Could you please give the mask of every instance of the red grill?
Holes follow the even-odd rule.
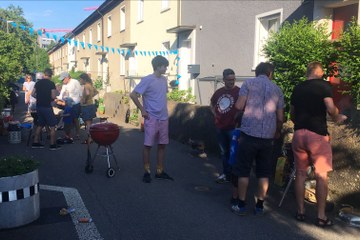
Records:
[[[117,139],[119,135],[119,126],[113,123],[107,122],[105,123],[99,123],[91,125],[89,131],[92,139],[98,144],[103,146],[107,146],[113,144]]]
[[[99,123],[91,125],[89,130],[91,137],[98,145],[95,154],[93,158],[91,158],[90,147],[88,143],[88,151],[87,164],[85,168],[85,173],[92,173],[94,168],[93,165],[95,159],[97,155],[104,157],[106,157],[107,161],[108,169],[106,173],[108,177],[113,177],[115,174],[115,169],[111,167],[110,156],[114,158],[118,171],[119,169],[118,164],[111,145],[116,141],[119,135],[120,129],[118,125],[108,122],[103,123]],[[105,147],[105,154],[98,154],[100,146]]]

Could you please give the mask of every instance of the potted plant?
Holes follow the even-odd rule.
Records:
[[[99,114],[104,114],[105,112],[104,98],[99,98],[98,101],[98,110]]]
[[[40,214],[40,207],[39,184],[38,169],[39,163],[30,157],[24,156],[16,156],[12,155],[10,156],[4,156],[0,157],[0,193],[1,191],[0,200],[0,229],[12,228],[24,225],[30,223],[39,218]]]

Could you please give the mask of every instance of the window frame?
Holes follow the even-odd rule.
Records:
[[[100,42],[101,40],[101,32],[102,34],[101,27],[101,22],[98,22],[97,25],[97,42]]]
[[[112,16],[110,15],[108,16],[107,17],[107,36],[108,38],[111,37],[112,33]]]
[[[120,32],[125,31],[126,29],[126,7],[124,6],[120,8]]]
[[[263,25],[262,23],[265,19],[268,22],[273,19],[279,19],[279,28],[283,20],[283,9],[281,8],[282,9],[277,9],[260,14],[256,15],[255,18],[255,27],[254,44],[253,63],[252,70],[254,71],[257,65],[260,63],[261,59],[260,54],[261,56],[261,48],[264,46],[261,46],[261,34],[260,32]],[[267,28],[267,33],[269,33],[268,29]]]
[[[138,0],[138,4],[137,19],[137,23],[140,23],[144,21],[144,0]]]

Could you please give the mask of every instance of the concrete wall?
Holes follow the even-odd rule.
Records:
[[[188,142],[189,138],[204,141],[206,148],[206,152],[218,153],[218,148],[215,130],[214,119],[209,106],[201,106],[193,104],[183,103],[179,103],[170,101],[168,102],[169,118],[169,136],[171,138],[184,143]],[[127,96],[119,93],[106,93],[104,97],[105,111],[105,115],[116,119],[117,122],[125,123],[126,110],[128,109]]]

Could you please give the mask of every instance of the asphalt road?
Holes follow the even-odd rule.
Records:
[[[176,239],[180,240],[201,239],[213,240],[256,239],[359,239],[360,229],[349,227],[341,221],[335,221],[336,225],[329,229],[321,229],[314,225],[315,213],[313,205],[307,205],[308,221],[301,224],[294,219],[295,207],[295,199],[293,193],[288,194],[281,209],[277,207],[281,194],[281,189],[271,185],[268,200],[265,204],[266,212],[265,216],[254,216],[251,210],[254,206],[253,194],[256,186],[252,180],[248,196],[249,215],[241,217],[230,212],[230,184],[219,185],[214,181],[221,166],[220,160],[215,156],[209,156],[207,160],[190,156],[190,147],[172,140],[166,150],[166,170],[176,181],[153,180],[150,184],[143,183],[142,148],[143,133],[133,126],[124,123],[118,119],[108,119],[122,126],[119,138],[112,146],[120,167],[113,179],[106,176],[107,166],[106,159],[100,156],[96,157],[93,174],[86,174],[84,170],[87,155],[86,146],[77,141],[73,144],[64,145],[59,151],[50,151],[46,149],[32,149],[26,146],[25,140],[19,144],[9,144],[6,136],[0,136],[0,154],[24,154],[33,156],[41,162],[39,170],[41,188],[40,193],[41,205],[41,217],[27,226],[0,231],[0,240],[79,239],[90,239],[159,240]],[[59,209],[70,206],[75,208],[75,212],[65,216],[59,216]],[[21,121],[25,113],[24,107],[18,104],[17,116]],[[80,217],[92,217],[93,223],[76,223]],[[152,172],[155,173],[155,150],[152,150]],[[94,153],[97,145],[92,143],[91,152]],[[85,138],[85,130],[81,136]],[[329,215],[336,217],[334,213]]]

